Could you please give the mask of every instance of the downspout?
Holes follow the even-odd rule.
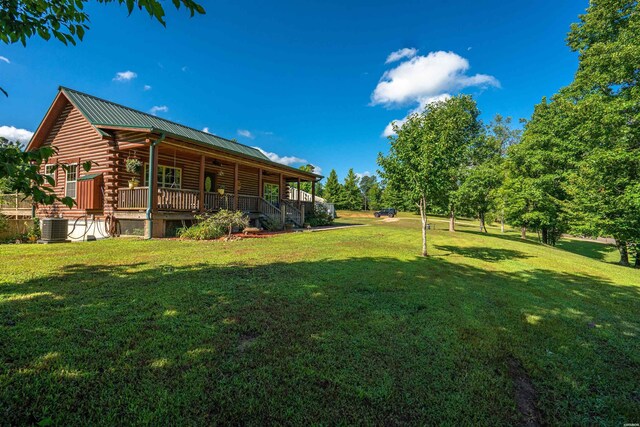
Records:
[[[153,166],[155,163],[155,156],[156,146],[162,142],[165,138],[165,133],[163,132],[158,139],[152,142],[150,146],[149,161],[149,172],[148,179],[149,187],[147,205],[146,213],[147,229],[147,234],[146,239],[152,239],[153,226],[152,211],[153,196],[153,192],[158,190],[153,186],[154,172],[155,172]]]

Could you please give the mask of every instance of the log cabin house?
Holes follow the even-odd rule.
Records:
[[[315,184],[322,176],[271,161],[260,150],[71,89],[60,87],[56,97],[28,145],[27,150],[46,145],[56,147],[57,153],[41,171],[54,177],[56,194],[75,198],[76,205],[70,209],[58,203],[52,206],[38,206],[37,217],[60,217],[69,219],[70,237],[78,239],[89,232],[97,238],[116,233],[126,235],[144,235],[149,238],[175,235],[176,228],[190,224],[197,214],[225,209],[244,211],[256,225],[266,221],[303,226],[305,216],[315,205]],[[298,190],[303,181],[312,183],[311,201],[291,200],[288,193],[289,186]],[[137,176],[128,172],[125,166],[126,159],[139,159],[143,166]],[[80,164],[89,160],[95,162],[91,170],[85,174]],[[71,165],[68,171],[51,167],[58,162]],[[131,189],[129,182],[136,178],[140,184]]]

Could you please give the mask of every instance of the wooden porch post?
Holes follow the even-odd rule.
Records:
[[[238,186],[239,180],[238,176],[239,174],[239,164],[235,162],[234,167],[234,210],[238,210],[239,200],[239,190]]]
[[[200,163],[199,176],[199,210],[200,212],[204,212],[204,193],[205,189],[204,185],[205,167],[205,156],[201,155]]]
[[[315,191],[316,187],[315,186],[316,182],[314,178],[311,182],[311,196],[312,206],[315,207]]]
[[[159,154],[159,147],[153,147],[153,146],[149,148],[154,151],[153,161],[151,165],[152,171],[152,179],[149,185],[149,189],[147,190],[151,192],[151,201],[152,199],[151,208],[152,215],[156,213],[158,209],[158,175],[157,177]]]
[[[263,171],[260,167],[258,170],[258,194],[260,198],[263,198],[264,197],[263,190]]]
[[[298,209],[300,209],[301,203],[301,180],[298,176],[297,183],[297,202]]]
[[[279,201],[284,200],[284,178],[282,173],[280,173],[279,176]]]

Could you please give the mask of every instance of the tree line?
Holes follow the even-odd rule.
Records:
[[[511,120],[497,116],[489,126],[482,123],[476,103],[471,96],[463,95],[427,105],[423,112],[412,114],[402,126],[394,125],[395,136],[390,137],[390,152],[378,158],[382,178],[397,195],[412,203],[420,211],[423,225],[423,255],[427,255],[426,242],[426,213],[431,212],[447,212],[451,219],[450,230],[454,229],[455,215],[472,212],[483,225],[489,212],[504,222],[520,228],[524,238],[529,231],[537,232],[542,243],[554,245],[563,232],[593,237],[613,237],[620,254],[620,264],[629,266],[629,251],[635,256],[635,266],[640,267],[640,68],[640,6],[638,1],[595,1],[571,28],[567,40],[568,47],[579,54],[579,65],[573,81],[548,99],[542,99],[521,131],[513,128]]]

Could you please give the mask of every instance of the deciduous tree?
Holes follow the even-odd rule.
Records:
[[[402,126],[394,125],[395,136],[389,137],[391,147],[388,155],[379,154],[378,162],[382,169],[381,174],[387,183],[399,191],[412,202],[416,204],[420,212],[422,225],[422,255],[427,257],[427,211],[435,205],[449,205],[453,183],[462,164],[467,159],[469,147],[480,132],[480,125],[477,118],[479,113],[474,101],[470,96],[464,95],[429,104],[422,113],[413,113]]]

